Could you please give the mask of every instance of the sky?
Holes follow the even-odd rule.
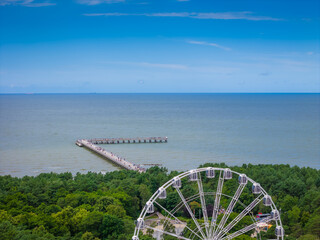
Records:
[[[320,92],[320,0],[226,0],[222,1],[210,0],[18,0],[0,0],[0,93],[204,93],[224,93],[228,92],[251,93],[264,93]]]

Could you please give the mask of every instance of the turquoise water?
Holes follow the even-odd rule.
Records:
[[[128,137],[167,136],[170,141],[165,144],[146,144],[102,145],[106,150],[111,151],[137,164],[152,163],[161,164],[171,170],[186,170],[198,167],[200,163],[213,162],[224,162],[230,165],[239,165],[245,163],[279,163],[320,168],[320,94],[40,94],[32,95],[0,95],[0,175],[10,174],[15,176],[34,175],[44,172],[62,172],[69,171],[73,173],[90,171],[103,172],[115,170],[117,167],[86,150],[75,145],[75,140],[79,138],[112,137]]]

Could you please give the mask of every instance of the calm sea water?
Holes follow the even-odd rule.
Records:
[[[69,171],[73,173],[90,171],[101,172],[112,171],[119,168],[109,162],[74,144],[77,138],[118,137],[168,136],[169,142],[165,144],[136,144],[102,145],[105,149],[138,164],[151,163],[161,164],[171,170],[188,170],[207,162],[224,162],[230,165],[240,165],[244,163],[260,164],[277,163],[320,168],[320,94],[314,94],[47,94],[37,95],[0,95],[0,175],[10,174],[14,176],[35,175],[44,172],[62,172]]]

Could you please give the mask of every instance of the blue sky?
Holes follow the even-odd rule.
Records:
[[[319,46],[320,30],[320,3],[316,0],[299,1],[295,0],[257,0],[251,1],[227,0],[223,1],[195,0],[163,0],[159,1],[143,0],[38,0],[0,0],[0,93],[33,93],[134,92],[316,92],[320,92],[320,51]]]

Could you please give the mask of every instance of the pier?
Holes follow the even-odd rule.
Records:
[[[136,143],[165,143],[168,141],[167,137],[149,137],[147,138],[105,138],[83,139],[79,139],[76,141],[76,145],[80,147],[85,147],[94,152],[105,158],[106,158],[119,166],[124,168],[128,170],[134,170],[140,172],[145,172],[145,167],[144,169],[141,165],[137,165],[130,162],[121,157],[118,156],[111,152],[106,151],[105,149],[99,146],[96,145],[101,144],[113,144]],[[148,164],[151,165],[160,165],[158,164]],[[142,164],[145,165],[149,165],[147,164]]]
[[[98,138],[90,139],[86,140],[94,144],[114,144],[133,143],[163,143],[167,142],[167,137],[148,137],[146,138]]]

